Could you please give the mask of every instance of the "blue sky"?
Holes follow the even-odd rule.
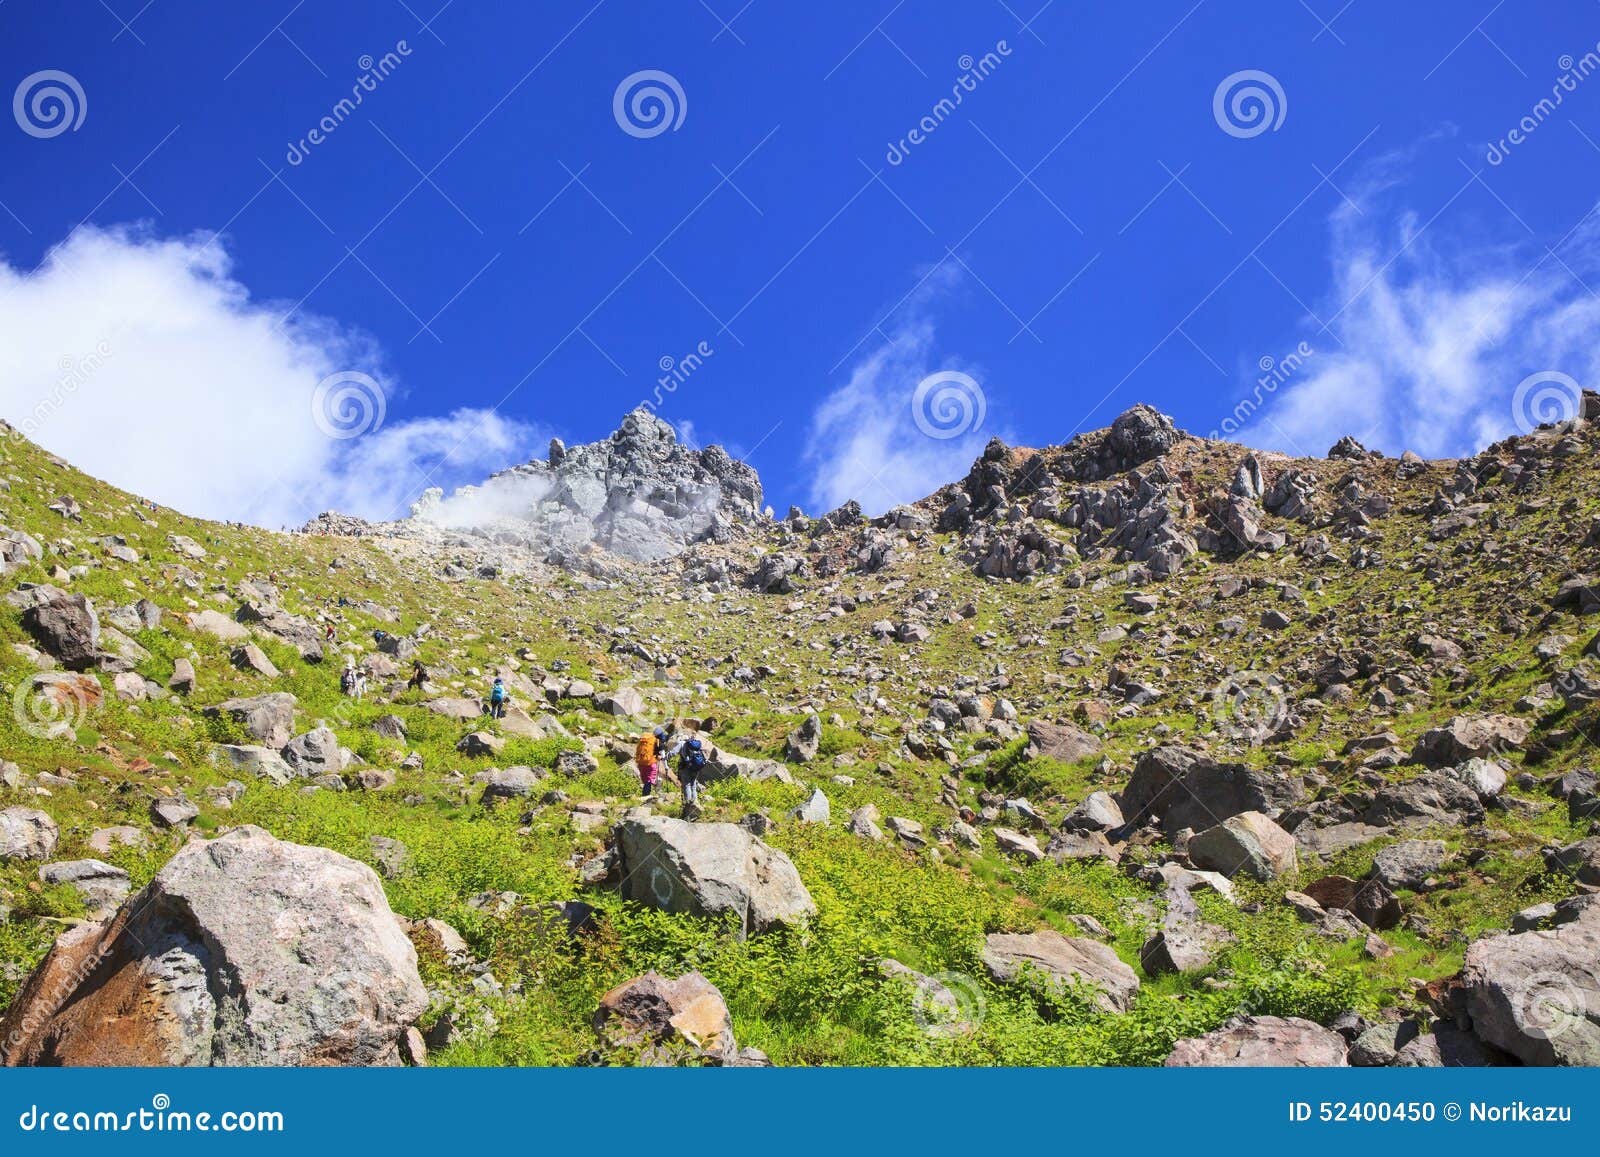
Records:
[[[1156,2],[1110,6],[1017,0],[574,2],[5,0],[0,6],[0,90],[51,69],[72,78],[70,128],[22,100],[0,132],[0,401],[34,438],[106,478],[197,512],[278,523],[330,506],[397,515],[424,485],[454,486],[537,452],[551,434],[589,441],[644,399],[691,438],[751,456],[777,509],[859,498],[870,510],[917,497],[961,473],[991,434],[1032,445],[1059,442],[1144,400],[1196,433],[1222,432],[1259,447],[1319,455],[1345,431],[1389,452],[1466,453],[1561,404],[1560,390],[1594,382],[1595,203],[1600,189],[1600,81],[1583,62],[1600,41],[1596,3]],[[334,437],[314,412],[331,377],[378,382],[385,396]],[[641,71],[666,74],[671,127],[617,114],[618,85]],[[943,414],[917,413],[918,384],[935,373],[954,383]],[[662,364],[695,366],[658,396]],[[1241,84],[1266,96],[1260,104],[1228,105]]]

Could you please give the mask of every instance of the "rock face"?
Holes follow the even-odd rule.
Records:
[[[647,1066],[691,1063],[730,1065],[737,1063],[738,1053],[730,1014],[721,992],[697,971],[672,979],[651,971],[605,993],[593,1017],[594,1031],[609,1050],[626,1052]]]
[[[1099,753],[1102,744],[1096,737],[1074,726],[1053,724],[1035,720],[1026,727],[1029,741],[1026,751],[1028,758],[1046,757],[1068,763]]]
[[[665,817],[651,816],[621,821],[614,830],[614,844],[618,854],[622,895],[627,899],[667,911],[715,917],[733,912],[745,934],[760,933],[816,913],[815,905],[788,856],[764,844],[738,825],[726,823],[692,823]]]
[[[1600,1066],[1600,910],[1590,907],[1576,919],[1550,930],[1481,938],[1468,948],[1462,975],[1474,1034],[1528,1064]]]
[[[1064,985],[1083,984],[1093,988],[1095,1003],[1106,1012],[1126,1012],[1140,988],[1137,976],[1106,944],[1085,938],[1066,936],[1052,929],[1026,934],[995,933],[987,936],[983,956],[985,966],[995,980],[1006,984],[1031,972],[1051,983]]]
[[[427,1006],[413,948],[391,911],[372,869],[331,851],[280,842],[261,829],[246,826],[213,841],[192,841],[142,890],[105,921],[80,925],[61,936],[0,1021],[0,1039],[16,1041],[5,1057],[10,1065],[398,1065],[400,1039]]]
[[[1347,1046],[1343,1037],[1308,1020],[1292,1018],[1244,1016],[1202,1037],[1179,1040],[1165,1062],[1165,1067],[1342,1067],[1346,1065]]]
[[[555,449],[548,460],[536,460],[492,476],[480,487],[466,489],[447,500],[439,489],[427,491],[406,526],[417,528],[477,526],[507,535],[524,545],[546,550],[557,559],[593,545],[630,560],[651,561],[675,555],[694,542],[724,536],[734,524],[762,519],[762,490],[757,472],[716,445],[695,451],[681,444],[671,426],[642,405],[625,418],[620,428],[604,441]]]

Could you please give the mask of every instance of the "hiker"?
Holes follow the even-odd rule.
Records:
[[[647,797],[653,793],[660,777],[661,769],[659,758],[662,743],[666,738],[666,733],[661,727],[641,734],[636,746],[635,760],[643,788],[643,794]]]
[[[668,759],[677,757],[677,772],[684,794],[684,812],[686,817],[692,812],[698,812],[700,797],[700,781],[707,767],[707,759],[703,743],[696,735],[690,735],[675,744],[667,754]]]
[[[407,685],[409,689],[422,690],[428,678],[428,672],[419,660],[415,660],[413,670]]]
[[[489,698],[489,714],[496,719],[503,718],[507,699],[506,689],[501,676],[496,676],[493,681]]]
[[[330,643],[335,642],[335,626],[330,622],[325,629],[325,640]]]
[[[340,679],[340,692],[348,697],[358,697],[358,676],[353,664],[347,663],[342,671]]]

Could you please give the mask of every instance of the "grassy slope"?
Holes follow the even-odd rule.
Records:
[[[1592,456],[1562,461],[1547,504],[1498,535],[1504,563],[1485,567],[1476,536],[1430,544],[1421,517],[1399,513],[1375,523],[1373,543],[1392,563],[1383,569],[1313,568],[1285,554],[1196,565],[1161,591],[1162,609],[1140,620],[1122,609],[1123,584],[984,583],[927,536],[909,561],[883,574],[812,583],[797,596],[735,595],[706,604],[670,579],[589,592],[567,579],[446,582],[365,542],[297,537],[156,513],[19,440],[4,447],[0,522],[44,541],[46,558],[8,574],[10,581],[50,581],[53,567],[73,568],[71,586],[107,608],[147,595],[168,612],[161,627],[136,636],[152,657],[140,670],[163,684],[180,654],[193,658],[200,684],[190,701],[123,704],[108,696],[67,741],[39,739],[0,712],[0,752],[26,772],[69,776],[45,797],[4,789],[0,804],[44,806],[62,827],[58,859],[85,857],[91,831],[117,823],[146,827],[149,798],[181,790],[201,808],[200,831],[248,822],[373,863],[369,835],[396,837],[411,850],[410,872],[384,883],[397,912],[452,922],[513,996],[481,998],[434,953],[423,950],[424,979],[471,1019],[487,1007],[495,1025],[436,1056],[436,1063],[573,1064],[593,1045],[587,1024],[599,993],[646,968],[704,971],[729,998],[740,1043],[764,1048],[780,1063],[1157,1063],[1177,1037],[1209,1029],[1239,1010],[1325,1019],[1341,1009],[1408,1002],[1411,982],[1454,972],[1467,939],[1572,884],[1543,877],[1537,848],[1583,835],[1541,794],[1489,819],[1487,832],[1439,832],[1457,852],[1488,849],[1475,864],[1452,860],[1440,891],[1405,898],[1428,931],[1389,934],[1399,954],[1380,963],[1307,933],[1281,902],[1282,890],[1325,871],[1246,891],[1244,908],[1204,901],[1209,914],[1241,935],[1210,976],[1150,980],[1127,1016],[1094,1015],[1082,999],[990,984],[979,961],[984,933],[1097,917],[1134,967],[1158,897],[1106,864],[1020,866],[986,851],[913,852],[848,836],[839,820],[865,802],[933,828],[951,818],[938,799],[947,765],[902,759],[901,728],[924,717],[928,695],[1004,667],[1023,717],[1069,718],[1114,663],[1167,689],[1163,700],[1104,728],[1110,772],[1009,759],[1007,775],[1051,819],[1095,787],[1119,785],[1138,753],[1154,742],[1196,738],[1209,691],[1225,669],[1283,669],[1328,631],[1375,621],[1363,645],[1402,654],[1427,613],[1474,649],[1466,680],[1445,678],[1375,722],[1368,706],[1329,706],[1288,742],[1248,751],[1247,760],[1324,767],[1337,791],[1355,774],[1336,754],[1348,737],[1390,727],[1407,740],[1462,709],[1506,709],[1545,677],[1531,650],[1544,632],[1500,633],[1495,619],[1504,604],[1540,615],[1558,576],[1533,556],[1538,543],[1577,560],[1576,534],[1600,505]],[[487,811],[476,805],[469,777],[490,762],[458,756],[453,744],[468,728],[421,711],[415,695],[354,705],[337,695],[338,661],[304,664],[290,647],[258,639],[284,675],[274,682],[233,668],[225,644],[187,630],[177,613],[202,606],[233,612],[235,583],[275,571],[288,609],[332,620],[350,653],[370,647],[371,630],[434,627],[421,652],[439,683],[478,694],[495,665],[548,668],[558,658],[602,687],[634,678],[665,712],[716,713],[732,749],[775,756],[806,705],[843,718],[825,734],[825,752],[854,762],[796,772],[825,785],[837,819],[830,830],[781,824],[769,840],[793,856],[821,911],[810,927],[741,943],[728,929],[631,907],[604,893],[583,895],[602,910],[601,932],[576,952],[534,916],[492,917],[467,902],[482,891],[513,891],[534,902],[580,896],[573,855],[599,849],[599,837],[574,830],[565,806]],[[275,688],[298,696],[302,729],[324,719],[368,762],[393,768],[408,750],[424,757],[387,792],[310,793],[253,782],[230,808],[209,793],[230,778],[208,762],[211,743],[229,736],[197,715],[199,706]],[[68,889],[39,890],[31,864],[0,864],[0,1008],[78,904]],[[958,973],[985,1013],[972,1034],[924,1033],[904,987],[881,979],[874,962],[890,955],[927,972]],[[941,611],[973,599],[979,614],[955,623],[933,620],[933,638],[915,647],[868,641],[868,628],[925,586],[939,591]],[[1286,606],[1271,589],[1213,605],[1213,579],[1224,573],[1296,582],[1323,578],[1282,633],[1253,627],[1264,609]],[[731,819],[757,807],[777,816],[804,796],[798,785],[731,783],[716,792],[711,817]],[[677,679],[632,670],[601,633],[622,626],[683,656]],[[571,799],[624,805],[635,789],[628,770],[603,757],[599,772],[556,783]],[[15,610],[0,610],[0,686],[11,692],[34,668],[9,645],[27,641]],[[174,850],[180,836],[152,831],[148,850],[119,849],[106,856],[144,882]],[[839,669],[879,664],[891,712],[864,715],[850,695],[861,682]],[[372,598],[401,612],[398,627],[333,605],[339,596]],[[407,720],[409,745],[382,742],[366,725],[389,711]],[[1541,774],[1585,763],[1587,743],[1570,740],[1538,766]],[[753,687],[731,682],[729,657],[778,669]],[[144,556],[136,565],[111,560],[95,539],[118,533]],[[579,734],[610,734],[612,721],[570,709],[561,718]],[[496,762],[551,762],[557,744],[522,744]],[[166,542],[168,533],[190,535],[208,548],[205,561],[186,560]],[[1089,668],[1060,667],[1056,655],[1067,646],[1102,652]],[[45,506],[62,493],[82,503],[82,522],[66,521]],[[1371,862],[1373,846],[1346,854],[1334,867],[1355,874]],[[1449,582],[1417,581],[1428,555],[1454,572]],[[863,599],[850,614],[825,615],[832,592]],[[1232,637],[1213,628],[1224,614],[1239,614],[1251,627]],[[959,771],[964,795],[986,786],[982,766]],[[1424,499],[1447,474],[1396,487]],[[1095,643],[1110,623],[1134,629],[1123,643]],[[864,641],[861,654],[834,656],[836,638]],[[1588,636],[1567,619],[1570,661]],[[950,735],[961,760],[976,755],[971,736]],[[1048,626],[1071,605],[1078,617],[1062,629]]]

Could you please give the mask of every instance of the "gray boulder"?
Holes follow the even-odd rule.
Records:
[[[1295,870],[1297,866],[1295,839],[1274,821],[1259,812],[1246,811],[1193,835],[1188,846],[1189,858],[1200,868],[1219,872],[1230,879],[1241,872],[1260,880],[1267,880]]]
[[[1473,758],[1493,758],[1511,751],[1520,750],[1527,737],[1531,725],[1528,720],[1501,714],[1459,715],[1442,726],[1425,732],[1418,740],[1412,752],[1412,760],[1431,768],[1449,767]]]
[[[203,709],[203,714],[209,717],[225,716],[240,724],[247,735],[265,746],[280,750],[292,737],[296,697],[289,692],[273,692],[246,698],[237,698]]]
[[[16,997],[0,1025],[0,1038],[12,1043],[4,1058],[10,1065],[394,1065],[400,1063],[400,1040],[428,1005],[412,945],[389,908],[376,875],[366,866],[329,850],[281,842],[249,825],[213,841],[194,840],[179,851],[150,883],[106,920],[81,925],[62,935]]]
[[[986,937],[983,960],[990,977],[1003,984],[1029,976],[1050,985],[1064,987],[1083,985],[1088,987],[1097,1006],[1107,1012],[1127,1012],[1139,990],[1138,976],[1108,945],[1087,938],[1066,936],[1054,930],[1042,930],[1027,934],[993,933]]]
[[[621,820],[613,830],[624,898],[666,911],[716,917],[731,913],[738,918],[743,934],[758,933],[814,915],[817,907],[787,855],[768,846],[738,825],[725,823],[691,823],[658,815]]]
[[[130,875],[127,871],[98,860],[61,861],[42,865],[38,874],[40,882],[48,886],[71,885],[81,894],[91,915],[98,917],[106,915],[125,899],[131,889]]]
[[[1590,909],[1589,915],[1548,930],[1482,937],[1468,947],[1462,974],[1473,1032],[1482,1040],[1532,1065],[1600,1066],[1600,909]]]
[[[1441,840],[1412,840],[1401,842],[1382,849],[1375,855],[1371,876],[1390,889],[1418,890],[1425,880],[1440,869],[1448,857],[1447,845]]]
[[[344,769],[345,760],[335,733],[326,727],[319,727],[294,738],[283,746],[280,753],[284,762],[298,775],[309,777],[326,774],[337,774]]]
[[[1265,1016],[1243,1016],[1202,1037],[1179,1040],[1164,1063],[1166,1067],[1344,1067],[1347,1063],[1347,1045],[1343,1037],[1308,1020]]]
[[[1137,824],[1151,816],[1158,817],[1164,830],[1171,836],[1185,828],[1201,831],[1242,812],[1251,811],[1272,815],[1304,798],[1304,783],[1296,777],[1280,776],[1238,764],[1220,762],[1197,750],[1171,745],[1155,748],[1141,755],[1121,796],[1120,807],[1129,824]]]
[[[13,806],[0,811],[0,860],[14,859],[45,860],[54,852],[59,836],[59,830],[54,820],[43,811],[21,806]]]
[[[821,720],[817,714],[812,713],[787,737],[785,757],[788,761],[798,763],[809,763],[817,757],[821,738]]]
[[[47,653],[72,670],[84,670],[93,664],[98,656],[100,640],[100,624],[92,605],[84,595],[68,593],[52,586],[41,586],[31,590],[32,602],[24,610],[21,617],[22,625]]]
[[[271,748],[257,745],[227,745],[217,745],[214,751],[214,757],[234,769],[279,785],[286,784],[298,774],[310,774],[298,771]]]

